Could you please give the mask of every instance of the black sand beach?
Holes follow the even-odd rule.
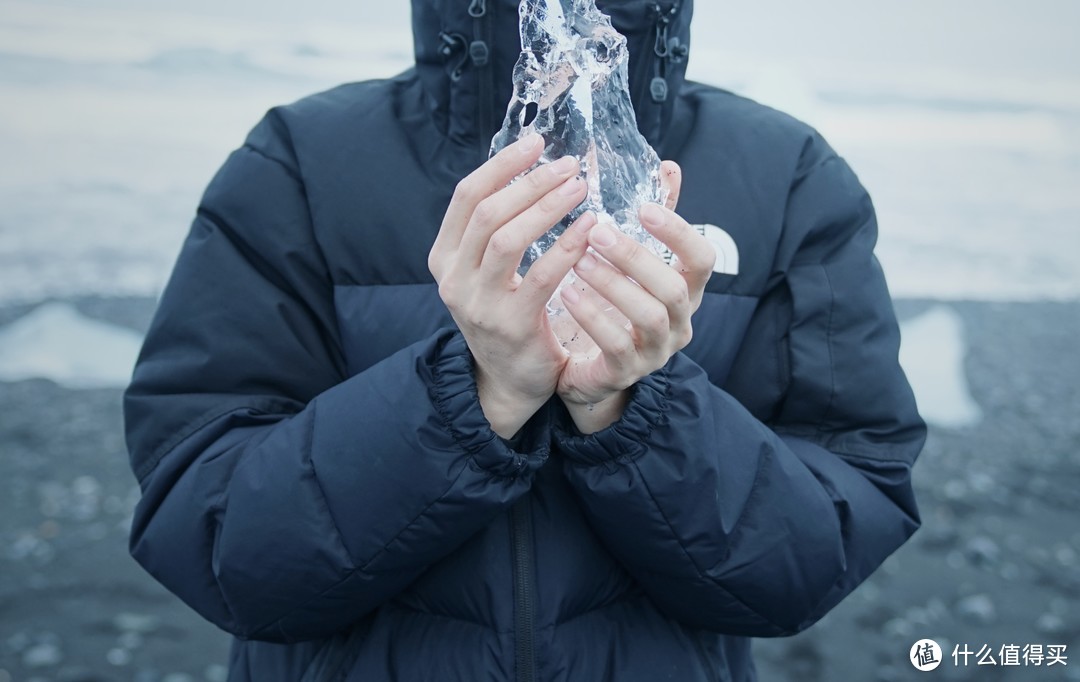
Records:
[[[755,643],[761,680],[865,680],[887,682],[931,675],[950,680],[1080,680],[1080,363],[1075,349],[1080,333],[1080,303],[992,303],[946,302],[963,320],[970,348],[965,367],[971,390],[985,417],[977,427],[953,430],[934,428],[914,474],[924,522],[921,531],[833,613],[801,636]],[[126,551],[127,532],[138,489],[128,469],[121,428],[120,390],[67,390],[43,379],[0,384],[0,682],[218,682],[226,679],[227,638],[160,587],[131,560]],[[86,315],[143,331],[154,306],[148,299],[89,299],[74,302]],[[1004,645],[1065,645],[1066,664],[1003,666],[998,653]],[[933,673],[920,673],[908,662],[909,647],[921,638],[935,639],[944,651],[944,663]],[[966,646],[974,653],[987,646],[997,664],[954,666],[951,651]],[[929,301],[899,301],[902,319],[929,308]],[[29,306],[0,307],[0,327],[29,310]]]

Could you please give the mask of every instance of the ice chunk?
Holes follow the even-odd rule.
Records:
[[[957,313],[950,307],[938,305],[915,318],[901,324],[902,341],[898,357],[913,389],[921,415],[932,425],[954,429],[972,427],[978,424],[982,417],[981,409],[971,395],[964,368],[966,349],[963,322]]]
[[[47,378],[65,387],[74,389],[122,387],[128,384],[143,338],[134,331],[88,318],[68,303],[50,302],[42,305],[20,319],[0,329],[0,381],[17,381],[34,378]]]
[[[598,10],[593,0],[522,0],[519,8],[522,51],[514,70],[514,91],[503,126],[492,140],[492,154],[532,131],[542,134],[546,146],[540,164],[571,154],[580,161],[589,192],[583,203],[527,249],[520,268],[523,273],[577,217],[586,211],[594,211],[601,222],[612,224],[659,255],[666,249],[639,224],[638,209],[645,202],[663,203],[665,196],[660,177],[660,159],[638,130],[628,87],[628,53],[626,39],[613,28],[610,19]],[[557,294],[549,305],[549,313],[557,316],[562,309]]]

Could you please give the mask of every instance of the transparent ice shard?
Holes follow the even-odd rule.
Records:
[[[666,193],[661,184],[660,159],[638,130],[628,87],[628,53],[626,39],[613,28],[609,18],[598,10],[593,0],[522,0],[519,8],[522,51],[514,70],[514,92],[502,127],[492,140],[492,154],[532,131],[542,134],[546,145],[540,164],[571,154],[579,160],[588,188],[587,199],[526,250],[520,269],[522,273],[549,248],[563,231],[585,211],[594,211],[600,222],[610,224],[661,256],[667,249],[639,225],[638,210],[645,202],[663,203]],[[564,311],[557,292],[549,304],[549,315],[558,316]],[[572,274],[559,288],[573,281]]]

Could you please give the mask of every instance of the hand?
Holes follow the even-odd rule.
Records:
[[[509,439],[551,397],[568,356],[551,332],[545,306],[555,289],[586,249],[588,231],[596,222],[592,213],[581,216],[522,277],[516,272],[525,249],[584,199],[587,184],[578,177],[579,163],[570,156],[536,168],[508,187],[509,182],[535,164],[544,149],[541,136],[533,134],[500,151],[458,184],[428,259],[429,268],[439,285],[439,292],[472,352],[480,404],[495,433]]]
[[[699,306],[716,257],[710,244],[673,211],[681,185],[680,168],[673,162],[665,161],[661,168],[669,183],[669,198],[665,208],[651,203],[642,207],[639,214],[643,226],[675,253],[676,261],[670,266],[628,237],[602,224],[590,229],[589,243],[602,259],[587,253],[573,268],[580,281],[562,290],[562,299],[569,313],[594,341],[599,353],[571,357],[559,377],[557,390],[580,431],[590,433],[610,425],[620,417],[628,399],[630,385],[666,364],[673,354],[684,347],[692,337],[691,316]],[[603,310],[610,304],[629,321],[624,325]]]

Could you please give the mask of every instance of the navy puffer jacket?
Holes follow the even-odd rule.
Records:
[[[786,635],[808,627],[835,605],[913,533],[919,523],[909,475],[925,433],[897,358],[898,329],[874,248],[877,226],[870,201],[852,172],[813,130],[775,111],[717,89],[684,82],[680,50],[653,51],[659,32],[686,45],[691,2],[659,20],[652,0],[601,3],[630,41],[632,78],[640,126],[663,156],[680,162],[685,176],[679,212],[717,244],[720,258],[694,322],[694,341],[663,368],[637,383],[623,418],[602,432],[582,437],[554,399],[510,442],[494,435],[479,408],[468,349],[440,300],[425,261],[457,181],[482,162],[510,94],[510,70],[518,51],[514,0],[413,0],[417,68],[393,79],[347,85],[270,112],[225,164],[206,191],[145,343],[125,404],[128,448],[143,493],[130,538],[133,555],[152,575],[209,620],[235,635],[230,679],[263,682],[328,679],[356,682],[440,680],[635,681],[753,680],[749,637]]]

